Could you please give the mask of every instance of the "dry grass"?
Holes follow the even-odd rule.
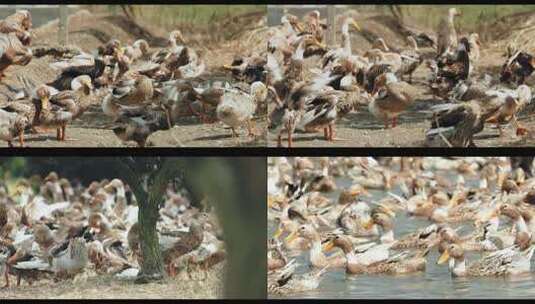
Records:
[[[224,267],[222,262],[206,273],[202,272],[192,273],[191,279],[185,274],[180,274],[176,277],[159,283],[137,284],[131,281],[121,281],[111,276],[87,274],[85,278],[80,277],[73,281],[67,281],[56,283],[47,280],[34,283],[33,287],[24,282],[18,288],[14,286],[0,290],[0,299],[45,299],[214,299],[223,297]]]

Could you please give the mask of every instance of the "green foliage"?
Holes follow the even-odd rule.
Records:
[[[414,18],[416,22],[421,22],[429,26],[436,27],[442,18],[450,7],[456,7],[463,15],[456,17],[456,22],[464,31],[475,31],[480,24],[490,24],[502,17],[516,13],[534,11],[535,9],[535,5],[524,5],[520,6],[516,5],[456,5],[458,6],[440,5],[427,6],[421,5],[404,5],[403,9],[408,12],[409,18]]]
[[[26,159],[21,157],[0,157],[0,176],[5,177],[3,178],[10,177],[18,177],[22,176],[26,173],[27,167]]]

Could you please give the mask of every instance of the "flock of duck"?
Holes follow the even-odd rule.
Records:
[[[139,240],[138,207],[134,196],[127,185],[118,179],[95,181],[85,187],[79,183],[75,183],[52,172],[48,176],[2,182],[0,186],[0,271],[5,279],[5,287],[10,287],[10,277],[16,277],[18,287],[22,279],[30,284],[40,280],[58,281],[71,278],[78,280],[94,275],[111,275],[119,279],[134,279],[139,271],[139,262],[142,257]],[[162,256],[167,272],[171,277],[177,275],[177,270],[190,275],[195,269],[206,270],[224,260],[226,255],[220,227],[214,214],[204,212],[191,205],[188,194],[170,184],[164,197],[165,203],[161,209],[157,226]]]
[[[403,49],[389,45],[379,36],[369,50],[359,49],[351,44],[351,29],[362,30],[349,13],[340,16],[341,32],[341,46],[327,46],[324,42],[326,28],[336,26],[321,19],[319,10],[311,11],[302,18],[287,13],[281,19],[281,25],[274,28],[274,32],[268,42],[267,64],[269,99],[269,128],[277,137],[277,145],[282,147],[282,135],[287,137],[288,147],[292,147],[292,137],[295,131],[316,132],[323,130],[325,139],[331,141],[335,140],[334,131],[337,120],[349,113],[365,106],[378,120],[384,122],[385,129],[396,127],[398,116],[415,102],[423,89],[413,83],[412,75],[420,67],[428,69],[424,87],[437,98],[437,104],[431,108],[430,126],[425,135],[425,146],[474,146],[473,135],[483,130],[485,123],[495,124],[502,136],[502,127],[511,124],[516,127],[516,136],[524,136],[529,132],[517,123],[517,115],[532,99],[531,88],[524,83],[535,67],[535,61],[531,55],[511,44],[507,50],[506,59],[498,76],[478,72],[481,50],[479,35],[475,32],[459,39],[453,21],[461,12],[452,7],[439,24],[435,39],[424,33],[405,29],[407,47]],[[434,48],[433,53],[423,52],[421,48]]]
[[[522,161],[515,158],[438,158],[391,158],[327,157],[315,158],[297,157],[290,159],[280,157],[268,159],[268,220],[275,232],[268,232],[268,295],[282,295],[310,291],[320,287],[322,275],[330,270],[345,269],[347,276],[356,276],[378,274],[391,275],[424,272],[429,261],[429,252],[437,250],[440,255],[436,263],[446,264],[452,277],[513,276],[530,272],[532,255],[535,249],[532,236],[535,231],[535,193],[532,189],[535,182],[531,170],[532,157]],[[427,219],[428,225],[405,235],[396,232],[396,218],[404,212],[409,219]],[[340,188],[337,178],[344,178],[351,181],[350,186]],[[479,259],[470,261],[465,257],[468,252],[479,254]],[[298,263],[305,263],[306,273],[296,273]],[[335,190],[340,191],[337,198],[328,198],[327,193]]]
[[[9,88],[14,93],[6,98],[7,105],[0,107],[0,138],[12,146],[12,141],[18,137],[20,146],[24,146],[24,133],[29,132],[39,132],[38,128],[48,128],[57,129],[57,141],[66,141],[66,129],[71,122],[80,117],[93,104],[100,105],[103,113],[113,119],[111,129],[118,138],[124,142],[135,141],[138,146],[145,146],[148,136],[156,131],[171,129],[180,117],[198,115],[204,123],[219,120],[232,129],[232,137],[238,137],[237,129],[247,125],[249,135],[255,138],[258,134],[251,122],[259,104],[263,103],[267,97],[267,90],[263,82],[265,76],[263,72],[264,59],[255,53],[248,56],[237,56],[231,64],[220,66],[228,74],[233,83],[210,80],[210,72],[201,55],[188,45],[179,30],[169,33],[168,46],[161,49],[151,49],[147,41],[140,39],[129,45],[113,39],[98,48],[93,55],[72,47],[31,48],[32,26],[30,11],[20,10],[0,22],[0,71],[2,78],[12,65],[27,66],[35,56],[52,56],[57,60],[49,65],[60,73],[56,78],[46,83],[34,83],[25,77],[18,77],[23,88]]]

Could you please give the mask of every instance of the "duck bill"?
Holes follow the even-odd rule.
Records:
[[[439,265],[444,263],[449,260],[450,256],[448,250],[445,250],[437,262],[438,265],[439,263]]]
[[[327,252],[331,252],[334,247],[334,242],[331,240],[329,241],[322,246],[322,251]]]
[[[279,226],[276,231],[273,237],[276,239],[280,237],[280,236],[283,232],[283,231],[280,226]]]
[[[296,29],[300,32],[303,32],[304,30],[303,26],[301,24],[297,23],[295,23],[295,25]]]
[[[47,97],[45,97],[41,99],[42,107],[42,108],[47,109],[48,109],[49,103],[49,98]]]
[[[319,47],[323,49],[325,49],[327,47],[326,44],[321,43],[321,42],[316,39],[314,39],[314,44]]]
[[[373,227],[374,223],[374,221],[370,219],[370,220],[365,223],[364,223],[363,227],[367,230],[371,229]]]
[[[383,205],[384,206],[382,206],[386,214],[387,214],[391,217],[394,218],[396,217],[396,213],[393,211],[392,210],[392,209],[388,207]]]
[[[290,235],[288,235],[285,240],[286,243],[290,243],[294,241],[297,237],[298,236],[297,231],[292,232]]]
[[[356,21],[355,21],[351,22],[351,23],[356,30],[360,32],[362,31],[360,27]]]
[[[273,206],[274,202],[274,198],[272,196],[268,196],[267,201],[268,208],[271,208]]]

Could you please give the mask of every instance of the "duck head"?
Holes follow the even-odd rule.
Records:
[[[462,247],[460,245],[456,244],[450,244],[446,249],[439,258],[437,262],[437,264],[442,264],[450,260],[448,259],[452,258],[456,260],[464,260],[464,251]]]
[[[267,87],[261,82],[259,81],[255,81],[257,82],[252,83],[250,88],[251,92],[251,96],[252,96],[255,103],[258,103],[263,102],[267,99],[268,91]]]
[[[176,30],[174,31],[173,31],[169,34],[168,43],[168,47],[175,47],[179,44],[183,45],[185,44],[185,40],[181,32],[182,31]]]
[[[49,107],[50,91],[46,85],[42,85],[36,89],[36,94],[41,103],[42,110],[43,109],[48,109]]]

